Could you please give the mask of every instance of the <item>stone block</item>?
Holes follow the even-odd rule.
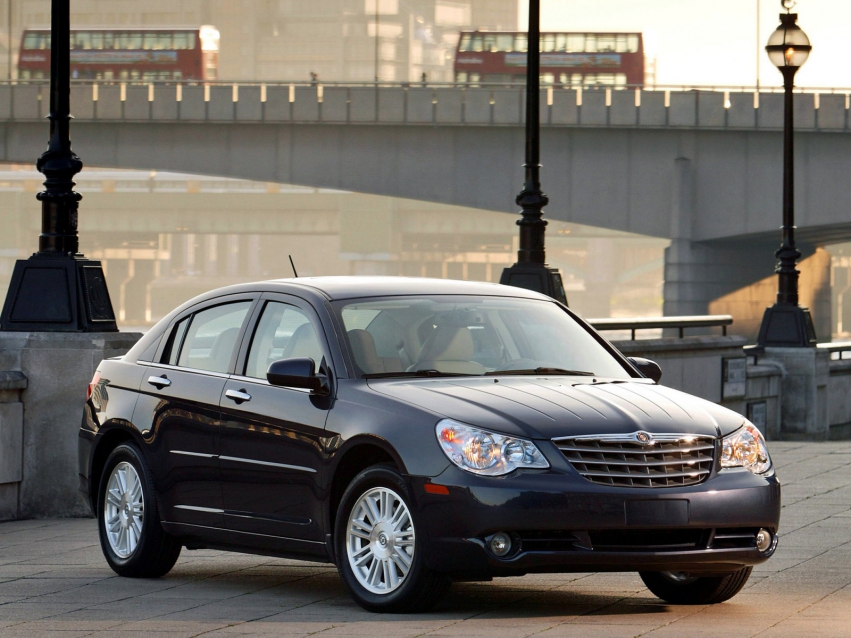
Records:
[[[318,96],[316,87],[295,87],[295,100],[293,104],[293,120],[303,122],[315,122],[319,120]]]
[[[638,123],[638,109],[635,104],[635,91],[631,90],[622,90],[620,91],[613,91],[611,105],[609,110],[610,114],[610,125],[615,126],[636,126]]]
[[[793,103],[794,125],[795,129],[811,129],[815,128],[815,101],[816,95],[807,93],[802,94],[796,93],[793,97]]]
[[[435,89],[434,95],[436,100],[435,117],[437,122],[452,124],[461,123],[463,115],[463,92],[456,89]]]
[[[0,522],[5,521],[14,520],[18,518],[18,501],[19,483],[11,483],[7,484],[0,484]]]
[[[286,86],[268,86],[266,94],[266,100],[264,110],[264,120],[272,122],[291,121],[291,104],[289,99],[290,91],[290,87]]]
[[[726,109],[724,105],[724,94],[720,92],[708,91],[698,92],[697,114],[698,118],[698,126],[703,127],[724,127],[726,122]]]
[[[323,87],[323,101],[321,107],[321,119],[325,122],[337,122],[342,123],[347,121],[348,117],[348,89],[339,87]]]
[[[212,121],[233,121],[234,115],[233,86],[212,86],[210,89],[210,99],[208,103],[208,119]]]
[[[0,120],[12,119],[12,87],[8,85],[0,86]]]
[[[761,128],[783,129],[784,108],[783,93],[759,93],[759,107],[757,110],[757,126]]]
[[[729,92],[729,104],[727,122],[729,128],[755,128],[757,121],[757,109],[754,108],[754,93]],[[760,102],[759,115],[763,116],[763,99],[764,95],[759,95]]]
[[[464,97],[464,122],[470,124],[487,124],[491,122],[491,91],[488,89],[480,89],[472,88],[463,91]]]
[[[406,91],[401,88],[380,88],[378,91],[378,121],[384,123],[403,123],[405,120],[405,109]]]
[[[41,91],[42,87],[39,85],[19,84],[12,87],[12,112],[14,119],[21,120],[37,120],[41,119],[43,111],[47,111],[47,105],[41,108]],[[47,86],[45,84],[44,91],[46,98],[48,91]]]
[[[830,130],[844,130],[846,127],[846,96],[837,94],[823,94],[819,96],[819,108],[817,112],[817,124],[819,129]]]
[[[606,126],[608,117],[608,108],[606,104],[606,90],[590,90],[583,92],[582,104],[579,108],[579,123],[584,126]]]
[[[641,101],[639,111],[639,124],[642,126],[652,126],[654,127],[665,126],[667,118],[667,110],[665,106],[665,99],[664,92],[658,91],[642,91],[640,99]]]
[[[0,333],[0,352],[8,359],[20,358],[20,370],[28,381],[27,388],[21,394],[23,412],[21,481],[19,485],[19,518],[86,516],[90,513],[78,491],[77,440],[85,397],[85,390],[99,362],[104,358],[124,354],[141,335],[128,333]],[[0,403],[0,422],[4,420],[6,407]]]
[[[262,120],[261,87],[255,86],[240,86],[237,94],[238,100],[235,105],[236,109],[236,119],[239,121],[258,121]]]
[[[781,418],[780,435],[782,439],[795,440],[826,440],[829,434],[828,411],[829,353],[825,350],[817,348],[766,348],[764,357],[759,360],[777,362],[785,371],[781,384]]]
[[[553,94],[553,103],[551,109],[551,123],[554,125],[573,125],[578,124],[577,92],[573,89],[554,89]]]
[[[157,120],[161,120],[172,121],[178,119],[178,104],[176,98],[177,88],[174,84],[164,86],[155,86],[154,93],[154,100],[151,106],[151,111],[152,119]]]
[[[23,404],[19,402],[12,403],[0,403],[0,484],[16,482],[20,482],[22,477],[23,441]]]
[[[98,98],[96,105],[95,118],[101,120],[112,120],[121,119],[123,112],[123,102],[121,99],[121,87],[118,85],[99,85]]]
[[[180,103],[179,114],[180,120],[195,121],[202,121],[206,119],[206,104],[203,86],[196,85],[194,86],[182,86],[182,99]]]
[[[524,110],[525,94],[523,91],[510,89],[497,89],[493,91],[493,122],[496,124],[519,124],[523,122],[522,115]]]
[[[349,90],[349,117],[351,122],[376,122],[376,104],[378,97],[376,88],[353,88]]]
[[[408,90],[407,99],[407,121],[411,123],[431,123],[434,118],[434,90],[427,88],[412,88]]]
[[[75,84],[71,85],[70,104],[71,112],[75,119],[80,120],[92,120],[94,116],[93,86],[90,84]]]
[[[670,97],[670,104],[668,116],[668,126],[693,127],[697,124],[697,92],[671,92]]]
[[[146,85],[142,86],[136,85],[126,87],[126,89],[123,118],[127,120],[149,120],[151,112],[151,104],[149,100],[149,87]]]

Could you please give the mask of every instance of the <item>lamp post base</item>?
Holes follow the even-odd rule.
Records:
[[[0,320],[0,330],[14,332],[36,331],[47,332],[117,332],[118,330],[101,263],[78,256],[63,255],[53,256],[37,253],[28,259],[16,262]]]
[[[776,303],[775,305],[765,310],[757,341],[759,347],[814,347],[817,341],[813,322],[809,309],[790,303]]]
[[[500,284],[513,286],[541,293],[567,305],[567,300],[560,272],[554,268],[550,268],[543,264],[533,263],[518,263],[503,270],[500,280]]]

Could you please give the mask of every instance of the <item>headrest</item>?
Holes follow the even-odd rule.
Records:
[[[466,327],[438,326],[433,333],[426,341],[419,356],[419,361],[470,361],[474,354],[474,344],[470,330]]]
[[[366,330],[358,329],[348,330],[347,333],[356,365],[366,374],[384,372],[384,367],[382,362],[378,357],[373,335]]]

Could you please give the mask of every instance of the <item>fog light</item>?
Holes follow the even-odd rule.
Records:
[[[773,539],[773,534],[768,530],[764,529],[760,529],[756,536],[756,545],[758,550],[763,553],[767,551],[771,548]]]
[[[511,539],[509,535],[500,531],[498,534],[493,535],[489,542],[489,546],[491,550],[496,556],[501,557],[506,556],[511,550]]]

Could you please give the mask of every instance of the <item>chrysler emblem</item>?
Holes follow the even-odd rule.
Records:
[[[640,431],[635,434],[635,438],[637,442],[643,445],[653,445],[653,437],[648,432]]]

